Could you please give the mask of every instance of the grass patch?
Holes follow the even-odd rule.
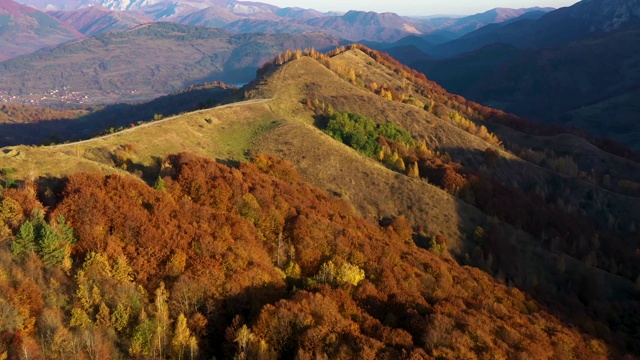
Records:
[[[16,173],[16,170],[13,168],[3,168],[1,169],[0,170],[0,175],[6,176],[7,175],[11,175]]]
[[[240,161],[249,161],[249,152],[257,138],[268,132],[279,125],[281,122],[265,117],[252,122],[244,122],[236,121],[223,124],[218,131],[213,134],[213,138],[219,151],[226,155],[225,158]]]

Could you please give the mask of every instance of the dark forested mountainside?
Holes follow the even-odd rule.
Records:
[[[640,18],[640,4],[636,1],[599,0],[580,2],[570,7],[550,12],[538,20],[529,20],[485,27],[449,43],[423,50],[433,58],[419,56],[412,60],[410,54],[404,53],[401,60],[419,70],[449,90],[489,106],[500,108],[541,122],[558,124],[580,128],[592,134],[613,139],[632,148],[636,153],[640,153],[638,111],[635,99],[638,92],[638,53]]]
[[[432,54],[441,57],[448,57],[476,50],[491,44],[508,44],[523,49],[536,49],[552,47],[576,41],[617,31],[633,29],[640,27],[640,2],[636,0],[591,0],[580,1],[571,6],[558,9],[550,12],[538,19],[525,19],[521,21],[508,22],[488,26],[467,34],[461,38],[441,45]]]

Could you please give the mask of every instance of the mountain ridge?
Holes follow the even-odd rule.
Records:
[[[573,6],[554,11],[537,20],[525,20],[504,25],[491,25],[471,33],[462,38],[440,46],[433,46],[424,52],[440,56],[475,49],[442,59],[417,59],[413,62],[409,53],[403,60],[436,79],[450,90],[475,100],[543,122],[571,126],[621,142],[638,153],[640,145],[637,140],[638,124],[635,120],[637,112],[634,100],[638,76],[637,61],[640,2],[631,2],[595,0],[580,2]]]
[[[583,39],[590,36],[607,33],[624,28],[636,28],[640,26],[640,2],[636,0],[590,0],[588,1],[581,1],[571,6],[555,10],[547,13],[537,20],[526,20],[508,23],[478,30],[467,34],[461,38],[442,45],[433,51],[432,55],[443,57],[448,57],[472,51],[493,43],[506,43],[524,49],[552,47]]]
[[[70,25],[85,36],[90,36],[107,32],[112,32],[116,31],[127,30],[150,21],[149,19],[124,12],[119,12],[111,10],[98,5],[71,11],[50,11],[48,14]]]

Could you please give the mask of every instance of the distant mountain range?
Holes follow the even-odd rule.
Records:
[[[548,13],[538,19],[526,19],[496,23],[482,28],[432,50],[432,54],[441,57],[447,57],[479,49],[487,45],[498,43],[508,44],[522,49],[541,48],[560,45],[587,37],[635,27],[640,23],[640,0],[583,0],[570,7],[562,8]]]
[[[484,13],[461,18],[445,17],[433,19],[418,19],[403,17],[393,13],[381,13],[358,11],[350,11],[345,14],[323,13],[315,10],[291,7],[284,8],[257,2],[221,0],[199,0],[181,1],[147,0],[20,0],[19,2],[47,11],[51,16],[68,24],[81,33],[88,36],[101,33],[129,29],[146,22],[159,20],[176,22],[187,25],[217,27],[236,33],[302,33],[320,31],[354,41],[395,42],[409,35],[427,36],[429,42],[437,44],[457,38],[471,31],[489,24],[506,21],[528,14],[541,14],[551,9],[546,8],[514,9],[495,9]],[[47,42],[47,46],[55,43]]]
[[[491,24],[507,23],[523,19],[536,19],[555,9],[547,8],[534,7],[517,9],[505,8],[495,8],[482,13],[460,18],[445,17],[425,19],[421,21],[428,26],[434,27],[432,31],[427,31],[425,37],[431,44],[437,44],[452,40]]]
[[[537,20],[526,19],[487,26],[448,43],[431,47],[414,39],[412,43],[422,54],[416,53],[412,61],[410,52],[402,60],[450,90],[477,101],[546,122],[558,123],[580,127],[592,133],[616,139],[640,152],[640,123],[637,118],[640,111],[637,102],[640,88],[640,0],[590,0],[580,2],[570,7],[550,12]],[[390,47],[396,50],[407,46],[406,41]]]

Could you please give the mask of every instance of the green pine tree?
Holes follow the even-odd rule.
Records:
[[[34,224],[30,221],[25,221],[20,228],[16,237],[16,240],[12,243],[11,248],[12,252],[15,256],[19,256],[23,254],[27,254],[31,252],[35,252],[36,248],[35,239],[35,229]]]
[[[38,252],[43,262],[48,266],[60,265],[68,253],[67,247],[68,245],[61,241],[59,234],[49,225],[45,223],[42,225],[38,239]]]

